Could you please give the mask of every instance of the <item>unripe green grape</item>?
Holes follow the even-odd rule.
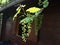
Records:
[[[26,29],[24,28],[26,27],[22,27],[22,30]]]
[[[30,27],[32,26],[28,26],[28,29],[32,28]]]
[[[28,29],[28,33],[30,34],[31,30],[32,29]]]
[[[23,26],[26,27],[26,25]]]
[[[23,31],[25,34],[26,30],[26,29],[24,29]]]
[[[26,42],[26,40],[24,36],[22,36],[23,41]]]
[[[22,36],[22,40],[23,39],[26,37]]]
[[[26,29],[24,28],[26,27],[22,27],[22,30]]]
[[[24,42],[26,42],[26,39],[23,39]]]
[[[23,17],[25,16],[23,15],[22,15]]]
[[[29,33],[27,33],[28,38],[29,37]]]
[[[25,25],[25,23],[22,23],[22,25]]]

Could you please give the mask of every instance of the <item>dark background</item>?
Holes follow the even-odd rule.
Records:
[[[39,38],[40,42],[39,40],[39,45],[60,45],[60,0],[49,0],[49,5],[46,9],[45,8],[43,12],[44,16],[42,27],[39,32],[40,33],[39,36],[40,40]]]

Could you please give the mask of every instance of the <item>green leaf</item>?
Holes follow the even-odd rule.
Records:
[[[29,22],[33,21],[33,17],[27,17],[23,19],[18,23],[31,23]]]
[[[44,1],[43,3],[43,7],[46,8],[48,6],[49,2],[48,1]]]
[[[32,7],[28,9],[27,8],[26,12],[35,13],[41,10],[40,8],[36,7]]]

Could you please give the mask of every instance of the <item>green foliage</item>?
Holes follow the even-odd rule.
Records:
[[[49,4],[48,0],[42,0],[44,1],[40,0],[39,0],[38,5],[40,6],[44,6],[41,8],[46,8]]]
[[[29,14],[27,15],[28,17],[27,17],[21,20],[20,23],[29,23],[32,22],[34,18],[34,15],[31,16],[31,14],[30,15]],[[31,17],[30,17],[31,16]]]
[[[16,19],[18,15],[21,11],[21,8],[22,10],[25,6],[26,5],[21,5],[16,9],[17,13],[14,15],[13,20],[15,20]]]
[[[42,23],[43,15],[39,14],[34,20],[35,27],[35,31],[36,37],[38,35],[38,31],[41,27]]]
[[[21,20],[20,20],[19,24],[20,24],[24,25],[22,27],[22,38],[24,42],[26,42],[26,38],[30,36],[29,35],[31,31],[31,21],[32,23],[35,18],[36,18],[36,14],[38,17],[38,14],[42,11],[36,11],[38,12],[35,11],[34,15],[32,14],[30,13],[32,12],[28,13],[30,12],[26,12],[26,17]],[[18,14],[19,9],[16,14],[16,17],[15,14],[13,18],[15,19],[19,13]],[[30,11],[33,9],[31,8],[32,9],[28,11]],[[22,9],[21,7],[20,10]],[[23,14],[25,15],[24,12]],[[30,9],[30,8],[29,7],[29,9]]]
[[[42,8],[41,9],[37,8],[35,9],[35,6],[34,9],[36,10],[34,11],[33,8],[29,8],[28,11],[30,11],[30,12],[23,13],[25,15],[26,14],[26,17],[20,20],[19,24],[21,24],[22,25],[22,38],[25,43],[28,36],[29,37],[29,35],[31,31],[31,22],[33,22],[35,18],[35,21],[37,21],[35,22],[37,24],[38,23],[38,20],[37,17],[41,13]],[[21,11],[21,9],[24,9],[24,8],[22,8],[22,6],[21,5],[17,8],[17,13],[14,15],[13,20],[15,20],[17,18],[18,14],[20,14]],[[37,30],[37,28],[35,24],[35,30]],[[32,9],[34,13],[33,14],[31,14],[32,13]],[[21,15],[20,15],[21,16]],[[37,20],[36,20],[37,19]],[[37,22],[37,23],[36,22]]]
[[[17,13],[14,15],[13,20],[15,20],[15,17],[16,19],[21,10],[21,7],[19,5]]]
[[[27,39],[27,36],[28,38],[31,31],[31,22],[33,22],[34,20],[35,28],[36,36],[38,33],[38,29],[41,28],[42,23],[43,15],[41,15],[41,13],[43,10],[43,9],[47,7],[49,3],[48,0],[43,0],[45,1],[39,0],[39,3],[37,3],[41,6],[42,5],[44,6],[42,8],[32,7],[26,10],[24,10],[25,5],[20,5],[17,9],[17,13],[14,15],[13,20],[15,20],[19,14],[20,14],[22,9],[23,9],[23,12],[22,13],[24,14],[19,16],[21,16],[19,23],[20,24],[23,26],[21,27],[22,29],[22,38],[25,43]],[[23,19],[21,19],[23,15],[24,19],[23,17]],[[24,11],[25,11],[25,12],[24,13]],[[24,17],[24,16],[25,16],[26,17]]]
[[[49,2],[47,0],[43,2],[43,7],[46,8],[48,6]]]
[[[38,5],[41,6],[42,5],[42,1],[40,0],[39,0]]]
[[[27,17],[25,18],[19,22],[22,23],[24,22],[25,23],[30,23],[32,21],[31,17]]]
[[[0,5],[5,5],[5,4],[9,3],[9,0],[0,0]]]
[[[26,12],[33,13],[39,12],[41,9],[36,7],[32,7],[28,9],[27,8]]]

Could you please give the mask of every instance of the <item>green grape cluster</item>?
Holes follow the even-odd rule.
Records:
[[[25,43],[27,39],[28,38],[31,31],[31,24],[29,23],[25,24],[27,23],[22,23],[22,38]]]

